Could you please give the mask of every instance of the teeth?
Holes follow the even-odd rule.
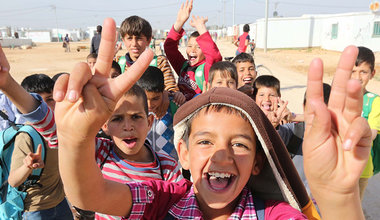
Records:
[[[216,178],[230,178],[231,176],[231,174],[227,173],[210,172],[207,174]]]

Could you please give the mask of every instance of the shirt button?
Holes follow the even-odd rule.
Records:
[[[150,190],[148,190],[147,193],[148,197],[152,197],[153,196],[153,192]]]

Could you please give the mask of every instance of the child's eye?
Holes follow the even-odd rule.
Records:
[[[139,119],[143,117],[139,115],[132,115],[132,119]]]
[[[115,117],[110,120],[113,122],[118,122],[122,120],[122,117]]]
[[[202,141],[198,141],[197,144],[202,145],[209,145],[212,143],[210,141],[204,140],[200,140]]]
[[[236,147],[242,148],[249,149],[249,147],[241,143],[235,143],[231,146]]]

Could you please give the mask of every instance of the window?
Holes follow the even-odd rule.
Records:
[[[377,21],[375,22],[374,23],[373,33],[372,37],[380,37],[380,21]]]
[[[338,24],[336,23],[337,24],[332,24],[331,37],[331,39],[337,39],[338,33]]]

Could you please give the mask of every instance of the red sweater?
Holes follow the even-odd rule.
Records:
[[[222,57],[217,46],[213,41],[208,31],[207,32],[199,36],[196,40],[205,56],[205,60],[199,62],[192,66],[189,66],[182,71],[181,70],[184,64],[187,60],[183,56],[178,49],[179,40],[181,39],[184,33],[183,29],[178,33],[172,27],[164,44],[164,47],[166,55],[173,68],[178,75],[178,86],[180,90],[185,96],[188,101],[195,96],[194,95],[202,93],[201,88],[198,87],[195,80],[195,71],[198,66],[206,62],[204,69],[204,77],[206,82],[208,82],[208,75],[210,67],[215,63],[221,61]]]

